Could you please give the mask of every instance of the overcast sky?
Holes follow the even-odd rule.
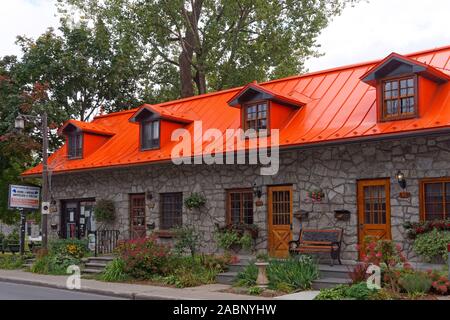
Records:
[[[335,19],[319,38],[319,42],[322,46],[321,50],[326,56],[310,60],[306,66],[312,71],[381,58],[386,56],[393,51],[400,53],[406,53],[450,44],[450,0],[372,0],[368,3],[362,2],[354,8],[348,8],[343,14]],[[11,54],[19,54],[20,50],[14,43],[17,35],[24,35],[36,37],[46,30],[50,26],[56,27],[58,23],[54,4],[55,0],[0,0],[0,56]]]

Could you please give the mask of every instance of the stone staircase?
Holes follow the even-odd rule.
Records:
[[[98,274],[104,271],[106,265],[114,259],[114,257],[110,256],[100,256],[96,257],[89,257],[84,259],[83,261],[85,265],[85,266],[82,271],[83,274],[89,274],[93,275]]]
[[[244,271],[245,267],[249,265],[252,260],[254,260],[254,257],[240,256],[239,258],[239,262],[229,265],[227,271],[219,274],[216,277],[216,282],[220,284],[224,284],[229,285],[233,284],[239,272]]]
[[[350,265],[337,265],[333,266],[325,265],[319,265],[320,278],[314,281],[313,280],[312,289],[318,290],[328,288],[332,288],[339,285],[344,284],[348,284],[352,282],[348,274],[352,269],[354,267]]]
[[[35,258],[27,258],[26,260],[25,258],[24,264],[21,266],[25,269],[28,269],[32,267],[32,266],[36,260]]]

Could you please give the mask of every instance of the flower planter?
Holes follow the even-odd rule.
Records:
[[[335,216],[336,220],[341,221],[349,221],[351,216],[351,215],[350,211],[346,210],[336,210],[335,212]]]
[[[300,210],[300,211],[294,213],[294,217],[300,220],[304,220],[309,218],[309,212],[304,210]]]

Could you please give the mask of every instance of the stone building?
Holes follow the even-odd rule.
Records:
[[[53,236],[70,237],[84,237],[97,227],[92,213],[96,200],[107,199],[114,201],[118,218],[108,229],[119,230],[122,239],[136,238],[155,233],[164,241],[171,241],[171,228],[181,225],[194,226],[203,235],[203,250],[209,252],[217,251],[213,235],[217,227],[233,224],[257,225],[258,235],[255,244],[256,251],[284,257],[288,252],[288,242],[298,237],[300,229],[342,229],[344,235],[341,255],[343,262],[353,262],[359,258],[358,246],[366,236],[393,240],[402,246],[411,260],[418,260],[402,225],[408,221],[446,219],[450,211],[450,46],[404,56],[393,53],[383,60],[272,81],[155,105],[144,105],[137,109],[98,116],[90,123],[70,120],[60,130],[67,140],[65,145],[50,157],[52,199],[55,207],[49,221]],[[253,129],[257,132],[243,137],[240,132],[232,142],[235,149],[247,153],[244,164],[221,164],[219,160],[213,164],[197,161],[206,155],[230,154],[226,141],[227,129]],[[272,150],[270,163],[250,163],[248,154],[257,146],[253,142],[279,147],[279,164],[275,165],[277,152]],[[202,208],[190,210],[182,203],[194,193],[202,194],[207,202]],[[38,166],[25,172],[23,176],[37,176],[43,168]],[[218,129],[207,137],[197,133],[200,124],[203,130]],[[263,173],[261,169],[270,166],[275,169],[271,174]],[[179,146],[189,137],[194,137],[192,142]]]

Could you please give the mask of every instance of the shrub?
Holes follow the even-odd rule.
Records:
[[[21,268],[24,262],[23,258],[21,256],[17,255],[5,255],[0,257],[0,269],[9,269],[7,270],[19,269]]]
[[[276,260],[271,261],[267,269],[267,273],[269,281],[269,286],[277,290],[277,286],[281,283],[287,284],[290,289],[289,291],[300,290],[305,290],[310,288],[313,280],[317,279],[319,275],[319,272],[316,264],[310,256],[301,256],[300,259],[288,259],[284,261]]]
[[[114,260],[107,264],[107,265],[104,271],[101,276],[101,280],[111,282],[117,282],[124,281],[129,278],[125,271],[125,263],[122,259],[118,258],[115,258]]]
[[[365,241],[362,259],[365,264],[373,264],[381,268],[383,282],[394,292],[398,292],[400,289],[398,281],[399,281],[400,273],[399,268],[402,267],[407,269],[411,268],[399,245],[395,245],[393,241],[385,240],[374,241],[369,239],[368,241]]]
[[[349,276],[352,281],[353,284],[355,284],[366,281],[368,279],[369,275],[368,273],[367,275],[368,266],[370,266],[366,263],[358,263],[353,269],[352,271],[348,273]]]
[[[250,287],[248,290],[248,294],[252,295],[256,295],[257,296],[261,294],[263,290],[261,287],[253,286],[255,287]]]
[[[369,300],[374,298],[377,294],[379,290],[373,289],[369,289],[364,281],[360,283],[349,286],[347,285],[341,285],[334,288],[329,289],[321,290],[319,294],[314,300],[343,300],[347,299],[358,300]]]
[[[206,203],[206,199],[202,194],[196,193],[192,193],[189,197],[185,199],[184,203],[187,208],[191,210],[194,209],[198,209],[205,205]]]
[[[435,270],[433,271],[431,270],[427,272],[432,282],[432,291],[436,293],[441,295],[445,295],[450,294],[450,282],[446,275],[442,273]]]
[[[427,233],[421,234],[417,236],[414,242],[413,247],[415,252],[424,257],[425,260],[429,262],[436,258],[442,257],[442,259],[446,260],[448,255],[447,250],[447,246],[450,242],[450,231],[441,231],[434,229]]]
[[[316,263],[308,256],[303,256],[298,259],[276,260],[270,260],[267,270],[267,274],[269,281],[269,288],[276,290],[287,292],[291,292],[297,290],[305,290],[310,288],[313,280],[318,278],[319,273]],[[241,272],[237,275],[236,285],[240,286],[251,287],[255,285],[258,273],[258,269],[254,264],[250,264]]]
[[[125,263],[124,271],[131,276],[137,279],[150,279],[154,275],[167,275],[171,269],[171,261],[173,257],[168,246],[158,243],[154,237],[139,239],[123,241],[118,247],[117,250],[118,255]]]
[[[94,209],[94,213],[95,219],[97,222],[104,223],[110,223],[114,222],[116,218],[115,211],[115,206],[113,201],[111,200],[102,199],[97,201],[96,202]]]
[[[60,275],[65,274],[68,266],[73,265],[81,265],[81,258],[87,255],[89,251],[87,245],[87,241],[74,239],[60,239],[49,242],[49,251],[41,249],[36,256],[36,260],[31,269],[31,271],[35,273]]]
[[[184,253],[186,250],[190,252],[191,256],[194,256],[198,251],[201,244],[201,240],[202,238],[200,233],[195,229],[191,227],[183,226],[174,229],[176,241],[174,245],[175,252],[180,253]]]
[[[244,269],[244,270],[238,273],[236,280],[236,285],[242,287],[251,287],[256,285],[256,281],[258,273],[258,269],[253,263],[249,265]]]
[[[421,272],[413,272],[411,273],[407,273],[402,275],[399,280],[400,285],[404,291],[411,295],[422,294],[428,293],[430,290],[432,285],[432,281],[429,275],[425,273]]]

